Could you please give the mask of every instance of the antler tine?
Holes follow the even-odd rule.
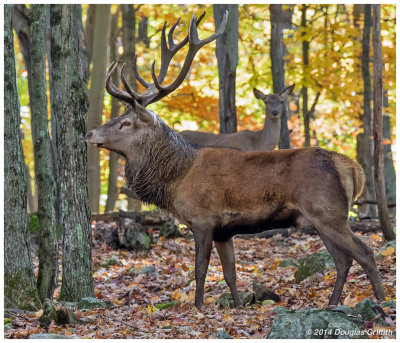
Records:
[[[220,24],[216,30],[214,34],[213,34],[209,37],[203,40],[199,40],[198,35],[197,26],[193,24],[193,17],[192,19],[189,26],[189,42],[197,47],[197,50],[201,48],[202,46],[211,42],[220,36],[224,33],[228,18],[228,11],[225,11],[225,13],[222,19]]]
[[[131,87],[127,81],[124,74],[124,69],[126,64],[125,63],[121,66],[120,71],[121,79],[124,86],[127,91],[131,96],[134,99],[139,102],[140,102],[139,100],[141,99],[140,94],[139,94],[133,89]]]
[[[161,82],[156,82],[154,68],[154,62],[153,67],[152,74],[155,85],[160,92],[152,99],[147,103],[152,103],[158,100],[172,92],[183,82],[190,68],[192,62],[198,50],[203,46],[211,42],[223,34],[227,23],[228,15],[228,11],[226,11],[222,20],[219,26],[214,34],[207,38],[203,40],[198,40],[198,35],[195,15],[193,13],[189,26],[189,33],[188,37],[189,43],[189,50],[187,54],[183,65],[177,77],[170,85],[163,87],[161,86]]]
[[[150,86],[150,84],[143,79],[139,73],[137,67],[137,55],[136,53],[134,60],[134,70],[136,78],[147,90]]]
[[[161,45],[161,65],[159,74],[158,79],[159,84],[162,84],[166,76],[169,66],[170,62],[175,54],[184,46],[189,42],[189,32],[186,36],[180,43],[176,44],[173,39],[173,34],[175,29],[179,23],[181,18],[178,19],[169,31],[168,36],[168,47],[167,44],[165,35],[166,29],[166,21],[162,30]],[[204,17],[206,12],[203,12],[201,16],[196,20],[196,26],[200,24],[201,21]]]
[[[106,79],[106,89],[108,93],[118,99],[130,104],[133,104],[133,100],[131,96],[127,93],[125,91],[121,90],[116,86],[114,84],[111,80],[111,76],[117,67],[118,64],[113,62],[110,66],[107,72]]]

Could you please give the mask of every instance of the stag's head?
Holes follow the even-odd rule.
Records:
[[[124,114],[87,133],[85,138],[88,143],[98,147],[117,152],[125,157],[132,157],[132,153],[139,151],[141,145],[149,143],[165,131],[165,125],[155,112],[145,109],[147,105],[157,102],[177,89],[184,80],[190,68],[192,62],[198,50],[203,46],[213,41],[224,32],[228,17],[228,12],[226,12],[216,32],[204,40],[198,38],[197,27],[205,14],[204,12],[198,19],[193,16],[190,22],[188,35],[178,44],[174,44],[173,33],[180,19],[173,25],[168,35],[168,45],[166,38],[166,22],[164,25],[161,38],[161,63],[159,75],[156,76],[154,60],[151,68],[153,83],[148,83],[142,78],[137,69],[137,56],[135,56],[134,71],[137,79],[147,90],[141,94],[137,93],[128,83],[124,74],[124,64],[119,70],[120,75],[125,91],[118,88],[111,80],[111,75],[117,69],[117,64],[112,64],[107,72],[106,81],[106,90],[115,98],[128,106]],[[189,48],[182,67],[177,77],[170,85],[162,86],[167,73],[170,62],[174,55],[189,42]]]
[[[266,118],[273,119],[280,119],[282,113],[282,109],[284,101],[289,97],[293,90],[295,85],[294,84],[282,90],[280,93],[269,94],[265,94],[256,88],[253,89],[254,94],[258,99],[263,100],[265,104],[265,108]]]

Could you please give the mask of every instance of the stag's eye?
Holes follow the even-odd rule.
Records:
[[[125,126],[130,126],[131,124],[131,122],[129,121],[125,121],[121,123],[119,129],[120,129]]]

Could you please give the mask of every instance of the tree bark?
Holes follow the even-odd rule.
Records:
[[[391,146],[391,131],[390,118],[386,113],[383,117],[383,135],[384,145],[383,149],[384,159],[384,165],[385,185],[387,200],[389,204],[396,204],[396,176],[393,161],[393,156]],[[395,208],[389,208],[389,214],[395,215]]]
[[[123,50],[124,52],[121,58],[124,63],[126,63],[125,70],[125,74],[127,78],[128,83],[132,86],[134,90],[138,90],[137,89],[136,79],[134,71],[134,60],[136,52],[135,46],[136,42],[136,15],[134,5],[130,4],[121,4],[122,16],[122,20],[123,24],[122,31],[123,35],[122,36]]]
[[[145,44],[146,48],[149,48],[150,41],[148,35],[148,17],[143,17],[138,26],[138,40],[139,42],[143,42]]]
[[[68,301],[75,301],[86,296],[94,296],[92,275],[91,256],[91,239],[90,212],[88,204],[87,173],[87,152],[84,137],[86,131],[85,120],[88,104],[86,81],[84,77],[84,67],[81,60],[82,38],[82,32],[77,29],[82,18],[80,5],[51,5],[51,45],[52,75],[54,92],[53,113],[56,117],[56,134],[55,141],[58,152],[58,160],[61,212],[61,221],[63,228],[63,246],[62,285],[60,295],[60,299]]]
[[[13,5],[4,5],[4,148],[7,153],[4,156],[4,198],[8,201],[4,201],[4,213],[5,217],[4,226],[4,304],[5,308],[16,308],[30,310],[38,310],[41,305],[36,286],[35,276],[29,251],[26,183],[25,166],[21,140],[20,125],[21,119],[16,80],[13,31],[11,19]]]
[[[118,197],[117,177],[118,173],[118,153],[110,152],[109,166],[108,189],[107,202],[106,200],[105,212],[110,212],[114,210],[115,202],[117,201]],[[117,41],[118,27],[119,11],[118,11],[112,15],[111,26],[110,40],[109,44],[110,52],[110,61],[118,61]],[[111,118],[118,117],[120,110],[120,103],[112,96],[111,109]],[[119,84],[119,80],[118,73],[113,73],[112,78],[113,83],[117,85]]]
[[[271,38],[270,49],[271,65],[273,84],[273,93],[279,93],[285,88],[284,69],[283,51],[284,49],[282,38],[283,27],[282,26],[282,5],[278,4],[270,4],[271,26]],[[290,149],[290,142],[289,131],[287,125],[287,107],[286,100],[282,107],[281,124],[281,129],[279,143],[279,149]]]
[[[37,183],[38,199],[38,217],[40,226],[39,257],[39,272],[37,285],[40,299],[43,301],[47,298],[52,299],[54,290],[56,286],[58,265],[57,260],[57,250],[56,227],[54,207],[54,181],[51,168],[51,154],[50,139],[48,127],[47,106],[46,83],[45,30],[45,10],[44,5],[32,5],[31,28],[32,35],[31,60],[32,61],[31,72],[32,99],[30,100],[31,110],[31,117],[32,137],[34,150],[35,166],[35,175]]]
[[[110,9],[111,5],[96,5],[96,13],[94,26],[93,49],[93,67],[91,79],[91,84],[89,92],[89,103],[90,103],[87,120],[87,127],[89,131],[101,126],[104,100],[104,88],[107,63],[107,49],[109,33],[110,19]],[[99,213],[100,191],[100,186],[101,182],[100,175],[100,150],[96,147],[88,146],[88,170],[90,206],[91,212]]]
[[[136,11],[134,5],[128,4],[121,5],[122,15],[122,20],[123,24],[122,31],[123,55],[120,59],[126,64],[125,69],[125,75],[129,84],[130,84],[135,91],[137,90],[137,86],[136,77],[134,71],[134,60],[136,52],[135,43],[136,45]],[[141,211],[141,202],[142,201],[130,198],[127,198],[127,207],[128,211]]]
[[[305,146],[310,146],[310,120],[308,108],[308,89],[306,84],[305,76],[307,72],[309,64],[309,42],[303,38],[302,43],[303,69],[303,86],[301,91],[302,95],[302,108],[304,124]],[[307,25],[307,21],[306,14],[308,5],[302,5],[301,10],[301,27],[306,30]],[[306,35],[303,31],[302,36]]]
[[[218,26],[227,10],[229,14],[228,20],[224,34],[216,39],[216,55],[218,63],[219,87],[219,111],[220,133],[228,133],[237,132],[237,118],[235,100],[236,84],[236,70],[238,63],[238,4],[214,4],[214,16],[215,26]]]
[[[371,96],[372,92],[370,71],[369,67],[370,59],[369,55],[370,53],[371,18],[371,5],[367,4],[363,7],[365,12],[364,19],[364,25],[362,43],[362,53],[361,57],[362,67],[362,75],[364,87],[364,93],[363,106],[364,110],[363,117],[363,127],[364,131],[357,140],[357,149],[360,154],[357,154],[357,158],[364,170],[366,179],[365,186],[362,196],[363,199],[375,199],[374,180],[373,171],[374,167],[373,156],[373,136],[371,106]],[[360,208],[364,216],[375,218],[377,216],[376,209],[372,206],[366,205]]]
[[[374,61],[373,66],[373,97],[374,105],[373,109],[374,123],[374,163],[375,167],[374,172],[376,198],[377,200],[379,218],[383,234],[387,240],[391,240],[395,239],[395,235],[389,219],[385,187],[383,148],[382,125],[382,102],[383,98],[382,69],[383,60],[382,59],[381,32],[380,20],[381,21],[380,5],[372,5],[373,13],[373,28],[372,32],[373,42]]]
[[[87,16],[84,33],[84,39],[85,49],[87,57],[87,61],[88,79],[90,75],[90,65],[92,61],[93,44],[94,30],[94,24],[95,20],[96,8],[98,5],[94,4],[90,4],[87,12]]]

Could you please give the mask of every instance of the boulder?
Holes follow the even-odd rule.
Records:
[[[363,323],[361,319],[355,316],[348,315],[339,312],[322,310],[314,308],[301,309],[297,310],[288,310],[278,306],[275,310],[275,316],[272,327],[266,338],[271,339],[310,339],[323,338],[327,339],[338,338],[368,338],[363,328]]]
[[[335,266],[334,262],[331,256],[328,252],[317,252],[299,260],[298,261],[298,269],[295,274],[296,278],[296,283],[299,283],[308,277],[316,273],[323,273],[327,271],[332,270]]]
[[[77,306],[78,309],[85,309],[104,308],[109,308],[114,306],[114,304],[110,301],[103,301],[99,299],[90,297],[84,297],[86,298],[81,298],[78,303]]]

